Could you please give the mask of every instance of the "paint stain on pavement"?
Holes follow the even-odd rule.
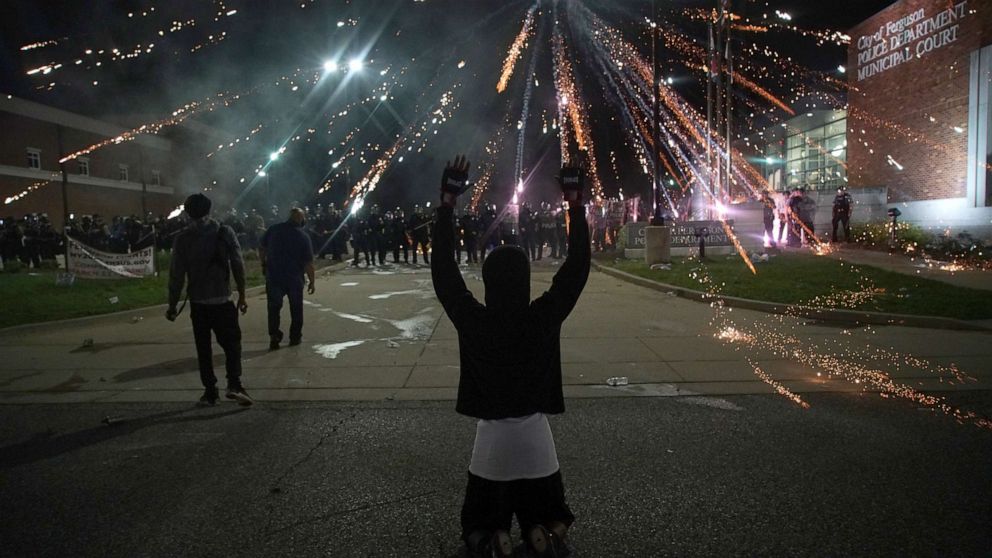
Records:
[[[411,289],[413,290],[396,291],[378,294],[374,295],[370,295],[368,298],[372,300],[383,300],[388,299],[395,296],[414,295],[419,295],[423,296],[429,294],[425,291],[420,289]]]
[[[327,359],[336,359],[340,353],[349,348],[359,346],[370,340],[353,340],[339,343],[314,345],[313,349],[318,354]]]
[[[374,322],[374,319],[366,316],[360,315],[351,314],[340,312],[334,310],[329,308],[325,308],[320,310],[323,312],[331,312],[337,316],[341,318],[353,321],[360,323],[370,323]]]

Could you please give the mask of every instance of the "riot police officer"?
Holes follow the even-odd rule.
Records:
[[[843,226],[846,242],[851,242],[850,223],[850,218],[852,210],[853,200],[851,196],[845,188],[839,188],[833,201],[832,214],[832,242],[838,242],[838,223]]]
[[[535,220],[528,203],[524,203],[519,207],[518,222],[518,226],[519,244],[524,251],[532,261],[537,259],[536,249],[535,228]]]
[[[407,225],[408,230],[413,242],[413,263],[418,264],[417,254],[418,248],[423,256],[425,264],[429,264],[428,247],[431,236],[431,220],[421,207],[420,205],[415,205],[413,215],[410,216]]]
[[[373,205],[367,219],[367,226],[366,241],[374,264],[378,256],[378,265],[385,265],[385,256],[387,248],[386,244],[385,221],[381,213],[378,205]]]

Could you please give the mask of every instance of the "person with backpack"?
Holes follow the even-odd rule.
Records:
[[[245,269],[240,247],[233,229],[210,219],[211,200],[202,194],[194,194],[185,199],[184,210],[193,222],[176,236],[171,259],[168,292],[169,300],[166,318],[174,322],[181,310],[177,308],[184,285],[189,303],[201,380],[205,390],[198,402],[200,406],[214,406],[220,398],[213,366],[211,335],[215,335],[225,354],[227,387],[226,396],[244,406],[251,406],[254,402],[245,390],[241,381],[242,370],[241,355],[241,332],[238,321],[238,311],[245,315],[248,308],[245,289]],[[233,274],[239,297],[236,304],[231,301],[230,279]]]
[[[485,305],[479,303],[467,288],[454,258],[453,209],[467,182],[469,165],[463,155],[447,166],[442,177],[441,205],[438,209],[432,275],[435,292],[458,333],[461,360],[456,412],[478,419],[461,518],[462,537],[472,556],[489,558],[513,556],[513,544],[508,534],[515,514],[525,543],[536,557],[561,557],[570,554],[565,538],[574,517],[567,504],[553,437],[547,416],[564,413],[560,341],[561,325],[575,306],[589,276],[591,255],[589,231],[582,199],[584,176],[582,169],[563,167],[559,179],[569,210],[569,252],[547,292],[531,302],[530,259],[524,248],[504,244],[492,251],[484,261],[482,272],[485,289]]]

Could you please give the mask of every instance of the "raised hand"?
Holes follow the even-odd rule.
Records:
[[[470,164],[464,155],[460,155],[455,158],[454,166],[449,160],[442,176],[441,193],[441,198],[442,204],[449,207],[453,207],[457,201],[457,197],[463,193],[468,189],[468,173]]]
[[[584,187],[585,177],[585,171],[582,167],[574,166],[563,166],[558,177],[559,184],[562,190],[565,201],[572,203],[576,203],[581,202]]]

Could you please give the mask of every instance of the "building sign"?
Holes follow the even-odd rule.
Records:
[[[76,277],[102,279],[138,278],[154,275],[154,247],[152,246],[127,254],[110,253],[96,250],[79,242],[67,236],[68,248],[68,268]]]
[[[695,235],[699,229],[706,228],[708,233],[706,239],[706,246],[734,246],[720,221],[692,221],[671,224],[671,248],[690,248],[699,246],[699,238]],[[726,221],[729,228],[733,231],[733,221]]]
[[[706,239],[706,246],[733,246],[732,240],[728,236],[720,221],[692,221],[686,222],[669,223],[671,230],[671,248],[693,248],[699,246],[699,239],[695,234],[701,228],[706,228],[708,232]],[[632,222],[625,225],[626,236],[626,249],[644,249],[646,244],[645,239],[648,222]],[[727,221],[727,225],[733,230],[733,221]]]
[[[629,249],[644,249],[646,245],[645,237],[646,233],[647,222],[630,222],[625,226],[626,236],[625,246]]]
[[[921,8],[899,19],[887,22],[879,27],[874,33],[857,38],[857,69],[858,81],[862,81],[892,69],[902,64],[922,58],[930,53],[943,48],[957,41],[960,36],[960,20],[968,15],[967,0],[954,4],[947,2],[938,2],[942,9],[930,15],[926,8]]]

